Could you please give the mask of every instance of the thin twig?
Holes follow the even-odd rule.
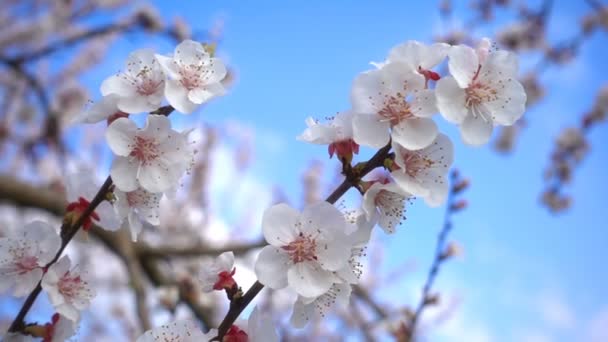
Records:
[[[353,168],[351,173],[347,174],[345,180],[327,197],[326,201],[333,204],[353,186],[357,184],[362,177],[377,167],[383,166],[385,160],[391,147],[390,141],[386,146],[377,151],[375,155],[368,161],[364,164],[360,171],[356,171],[357,167]],[[230,303],[230,307],[226,315],[222,321],[218,329],[218,336],[213,340],[221,341],[229,329],[247,306],[258,293],[263,289],[264,285],[256,281],[242,297],[236,298]]]

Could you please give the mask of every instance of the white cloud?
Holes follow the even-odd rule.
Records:
[[[562,329],[572,329],[576,323],[576,320],[573,311],[567,302],[565,297],[552,290],[546,290],[542,292],[537,301],[538,309],[541,316],[544,321],[553,328]]]
[[[608,306],[598,312],[590,321],[587,328],[588,332],[587,333],[589,342],[603,342],[608,341]]]

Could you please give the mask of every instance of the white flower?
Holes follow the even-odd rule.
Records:
[[[214,290],[231,289],[237,284],[232,277],[235,273],[234,262],[234,256],[233,252],[226,252],[219,255],[216,259],[211,262],[203,263],[199,277],[202,287],[203,292],[210,292]]]
[[[58,342],[62,342],[66,341],[71,337],[75,335],[77,327],[77,323],[57,313],[55,313],[52,318],[52,322],[45,325],[46,331],[46,335],[43,341]]]
[[[333,206],[326,202],[307,206],[301,214],[285,204],[279,204],[271,207],[265,211],[262,223],[263,232],[266,240],[270,245],[263,248],[259,255],[255,265],[255,273],[261,283],[273,289],[281,289],[288,285],[300,295],[305,297],[314,298],[328,291],[333,283],[340,281],[333,272],[342,268],[349,260],[351,247],[345,237],[346,223],[342,214]]]
[[[204,334],[194,322],[190,320],[181,320],[179,321],[175,321],[147,331],[136,340],[136,342],[168,342],[173,341],[178,342],[205,342],[210,341],[213,337],[217,336],[217,329],[211,329],[208,333]]]
[[[353,116],[351,112],[340,112],[334,117],[329,119],[326,124],[321,124],[310,117],[305,120],[308,127],[297,139],[303,141],[315,144],[328,145],[328,150],[331,158],[335,152],[339,158],[345,158],[351,161],[353,154],[358,154],[359,148],[358,144],[354,142],[353,135],[352,120]]]
[[[437,81],[440,75],[430,70],[440,63],[446,58],[450,45],[445,43],[435,43],[430,45],[426,45],[416,41],[411,40],[398,45],[391,49],[388,58],[388,62],[401,62],[408,66],[410,70],[418,72],[424,76],[427,80],[430,79]]]
[[[362,267],[361,258],[365,256],[365,252],[371,235],[371,232],[376,222],[375,220],[368,220],[365,213],[362,209],[358,209],[345,213],[345,218],[348,224],[353,227],[349,232],[346,238],[348,244],[351,245],[351,255],[346,265],[342,268],[336,271],[335,275],[343,282],[351,284],[357,284],[363,272]]]
[[[418,149],[426,147],[433,141],[437,134],[437,126],[430,117],[436,113],[435,98],[432,90],[425,88],[425,79],[421,74],[411,71],[408,66],[400,62],[393,62],[385,65],[380,69],[372,70],[362,73],[355,79],[351,94],[351,99],[353,110],[356,114],[353,120],[354,139],[358,144],[378,148],[382,147],[388,143],[390,138],[411,149]],[[392,130],[392,134],[387,133],[390,127]]]
[[[332,309],[335,303],[336,304],[343,309],[348,305],[352,288],[351,290],[351,285],[342,283],[343,284],[338,283],[333,285],[325,294],[313,299],[309,299],[299,296],[294,305],[292,315],[290,321],[293,326],[297,328],[302,328],[307,325],[309,321],[320,318],[324,318],[328,310]]]
[[[95,292],[91,287],[85,274],[81,274],[77,266],[71,269],[71,265],[70,258],[66,255],[51,266],[45,274],[42,280],[42,287],[47,293],[51,302],[58,313],[75,322],[79,321],[80,311],[88,307],[91,299],[95,296]]]
[[[81,165],[74,170],[70,170],[65,177],[66,196],[69,204],[67,209],[77,214],[81,214],[88,207],[100,188],[100,184],[95,176],[95,172],[91,167]],[[106,230],[113,231],[120,229],[121,225],[117,218],[111,203],[104,200],[97,207],[90,217],[84,221],[83,226],[85,230],[89,230],[94,219],[97,225]],[[77,220],[77,215],[73,217]]]
[[[522,116],[525,110],[526,94],[522,85],[516,78],[518,67],[518,62],[515,54],[504,51],[489,51],[489,40],[484,40],[476,50],[468,46],[460,45],[451,48],[449,54],[449,70],[453,77],[444,77],[437,84],[436,88],[437,106],[445,119],[460,126],[461,135],[464,142],[471,145],[480,145],[485,143],[489,140],[495,125],[501,125],[510,126]]]
[[[136,113],[152,111],[159,108],[164,96],[165,78],[164,72],[156,59],[152,50],[148,49],[140,49],[131,53],[127,59],[125,72],[111,76],[102,82],[101,89],[102,95],[107,96],[111,94],[118,95],[117,106],[121,111],[132,114]]]
[[[82,114],[75,118],[74,123],[95,123],[115,117],[126,117],[128,114],[125,113],[118,108],[118,104],[120,97],[115,94],[111,94],[103,97],[98,101],[89,106]]]
[[[191,40],[185,40],[176,47],[174,55],[170,57],[159,55],[155,56],[165,71],[172,79],[166,80],[165,95],[169,103],[178,111],[189,114],[195,110],[199,105],[208,101],[214,97],[223,95],[225,90],[221,82],[226,76],[226,68],[220,59],[211,57],[202,44]]]
[[[380,227],[388,234],[394,233],[395,229],[405,218],[405,208],[406,202],[412,195],[392,181],[385,182],[379,181],[375,181],[364,194],[362,207],[368,221],[377,222]]]
[[[431,206],[439,206],[445,201],[448,191],[448,185],[445,177],[453,161],[453,145],[447,136],[443,134],[439,134],[433,143],[429,146],[423,149],[414,151],[407,149],[397,143],[393,143],[393,149],[395,153],[395,163],[400,169],[396,170],[391,173],[396,183],[407,192],[415,196],[419,196],[424,198],[426,203]]]
[[[138,240],[137,238],[143,227],[142,222],[144,220],[150,224],[156,226],[160,224],[159,212],[160,208],[161,193],[151,193],[140,187],[133,191],[125,192],[115,189],[114,193],[116,200],[114,203],[114,209],[118,218],[122,220],[122,226],[128,225],[130,229],[133,242]]]
[[[192,160],[192,152],[188,142],[187,133],[182,134],[171,128],[169,119],[161,115],[148,115],[146,126],[142,129],[137,128],[134,122],[125,118],[120,118],[114,121],[108,128],[106,132],[106,139],[112,151],[117,155],[112,164],[110,173],[115,184],[119,189],[126,192],[134,191],[140,186],[151,193],[158,193],[166,191],[176,185],[179,179],[188,168]]]
[[[55,229],[45,222],[39,221],[34,221],[24,226],[22,230],[15,232],[12,236],[0,238],[0,292],[3,292],[13,287],[13,295],[17,297],[22,297],[28,294],[32,291],[43,276],[43,269],[55,256],[59,249],[61,244],[61,240]]]

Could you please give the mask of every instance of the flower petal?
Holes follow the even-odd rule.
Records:
[[[484,120],[481,115],[476,116],[472,115],[468,115],[461,124],[460,127],[461,136],[464,142],[469,145],[476,146],[482,145],[488,142],[491,136],[493,129],[493,123],[489,120]]]
[[[112,122],[106,130],[106,139],[111,150],[118,156],[128,156],[132,151],[132,144],[137,128],[134,122],[126,118],[119,118]]]
[[[265,210],[262,220],[262,227],[264,236],[267,242],[272,245],[278,247],[284,246],[295,239],[297,235],[296,226],[299,225],[300,217],[300,213],[286,204],[280,203]]]
[[[287,254],[282,252],[280,249],[273,246],[265,246],[258,255],[254,268],[256,276],[261,283],[273,289],[281,289],[287,286],[288,282],[287,275],[288,269],[291,263]]]
[[[178,81],[174,80],[167,80],[165,83],[165,95],[170,105],[171,105],[178,111],[185,114],[189,114],[196,110],[199,106],[199,105],[189,100],[188,95],[189,91]]]
[[[450,72],[462,89],[468,87],[478,70],[479,64],[478,56],[473,48],[463,45],[458,45],[451,48],[449,52],[449,63],[448,63]]]
[[[102,95],[105,96],[112,94],[116,94],[122,97],[132,96],[136,94],[136,90],[132,84],[126,79],[124,75],[118,74],[120,75],[113,75],[107,78],[102,82],[100,90]]]
[[[142,165],[139,167],[139,171],[137,175],[137,179],[142,188],[150,192],[155,193],[163,192],[171,188],[177,180],[172,176],[174,176],[170,171],[168,166],[161,162],[157,162],[150,164]]]
[[[418,150],[427,147],[434,141],[437,136],[438,132],[437,126],[433,120],[424,118],[417,118],[415,119],[403,120],[397,125],[393,127],[392,134],[393,141],[410,150]]]
[[[389,143],[390,137],[388,130],[390,126],[390,122],[381,122],[379,116],[366,114],[358,114],[353,117],[353,135],[355,142],[361,145],[377,148],[381,148]]]
[[[287,273],[288,282],[289,286],[295,290],[299,295],[310,298],[318,297],[329,290],[333,283],[334,277],[332,273],[324,270],[315,262],[301,262],[290,267]]]
[[[118,156],[113,160],[110,172],[110,174],[115,185],[122,191],[128,192],[136,190],[138,186],[137,178],[137,174],[139,166],[138,163],[129,161],[129,158],[125,157]]]
[[[468,109],[465,105],[466,94],[464,89],[460,87],[453,77],[444,77],[437,82],[435,90],[437,107],[442,116],[448,121],[452,123],[459,124],[465,118],[468,113]]]

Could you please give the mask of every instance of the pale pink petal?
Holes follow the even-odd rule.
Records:
[[[444,77],[438,81],[435,89],[436,99],[436,104],[441,115],[449,122],[457,124],[461,123],[468,114],[468,109],[465,104],[466,97],[465,90],[461,88],[453,77]]]
[[[124,75],[112,75],[103,81],[101,85],[101,92],[103,96],[114,94],[118,95],[122,97],[132,96],[136,94],[136,89],[131,82],[126,79]]]
[[[415,116],[419,117],[423,117],[427,118],[432,116],[438,112],[436,104],[436,100],[435,91],[428,89],[422,89],[413,93],[414,97],[410,104],[411,109]]]
[[[324,269],[331,271],[336,271],[344,267],[350,258],[352,245],[348,243],[347,239],[343,236],[341,239],[337,239],[329,243],[319,243],[317,246],[317,256],[319,265]]]
[[[490,120],[486,120],[480,115],[475,116],[473,115],[468,115],[461,124],[460,127],[461,136],[464,142],[469,145],[477,146],[482,145],[488,142],[491,136],[493,129],[493,124]]]
[[[132,151],[133,138],[137,129],[137,128],[134,122],[126,118],[119,118],[112,122],[112,124],[106,129],[106,139],[111,150],[118,156],[128,156]]]
[[[362,114],[356,114],[353,119],[353,136],[355,141],[360,145],[376,148],[380,148],[388,144],[390,137],[388,130],[390,126],[390,123],[385,121],[384,122],[380,121],[380,117],[376,115]]]
[[[170,189],[177,180],[174,178],[167,165],[159,161],[146,165],[142,165],[139,167],[139,171],[137,175],[137,179],[142,188],[153,193],[159,193]]]
[[[295,227],[299,224],[300,213],[286,204],[282,203],[273,206],[265,210],[262,220],[262,227],[264,236],[267,242],[272,245],[278,247],[284,246],[295,239],[298,233]]]
[[[178,111],[185,114],[189,114],[196,110],[199,106],[199,105],[189,100],[188,95],[189,91],[178,81],[174,80],[167,80],[165,83],[165,95],[170,105],[171,105]]]
[[[418,150],[428,146],[434,141],[438,133],[438,129],[437,126],[433,120],[424,118],[404,120],[397,125],[393,127],[392,134],[393,141],[410,150]]]
[[[299,295],[310,298],[318,297],[329,290],[333,283],[334,278],[331,272],[321,269],[316,262],[309,262],[307,261],[298,263],[289,268],[287,275],[289,286],[295,290]]]
[[[115,185],[121,190],[127,192],[136,190],[138,186],[137,178],[136,178],[139,167],[138,163],[134,161],[130,161],[130,159],[126,157],[117,156],[114,160],[111,167],[110,174]]]
[[[178,79],[181,77],[179,73],[179,67],[173,58],[157,54],[155,56],[156,59],[159,63],[165,73],[170,77],[174,79]]]
[[[460,87],[464,88],[468,87],[478,70],[479,64],[478,56],[473,48],[463,45],[459,45],[451,47],[449,54],[449,63],[448,63],[450,72]]]
[[[262,249],[257,258],[254,268],[256,276],[261,283],[273,289],[282,289],[288,285],[287,274],[288,270],[291,263],[288,255],[278,248],[271,246],[267,246]]]

